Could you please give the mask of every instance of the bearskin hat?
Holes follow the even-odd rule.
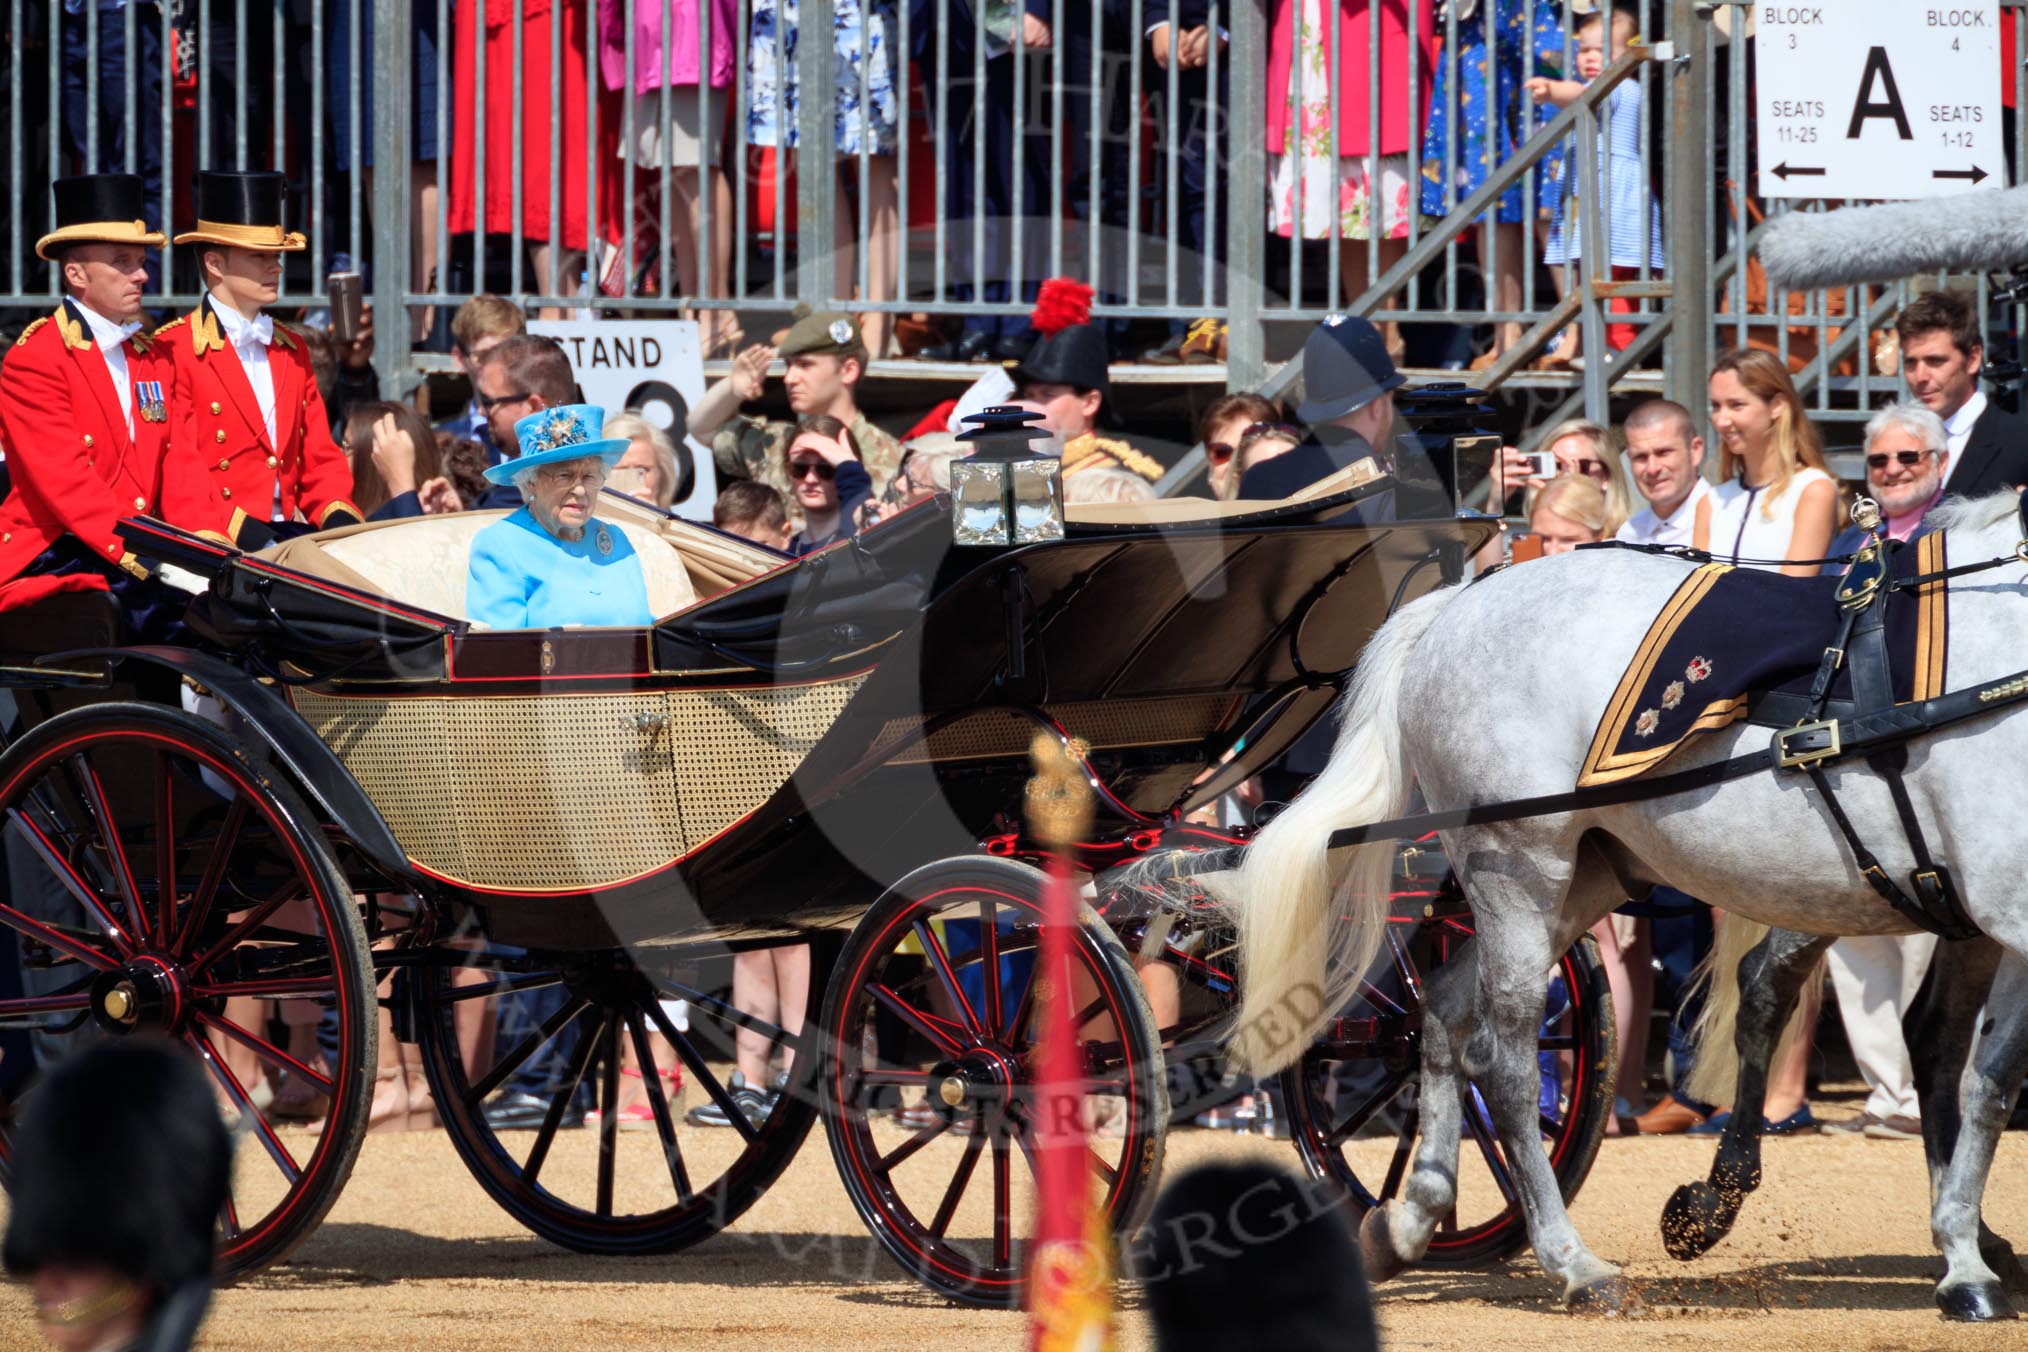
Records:
[[[93,1044],[50,1072],[24,1107],[11,1162],[11,1210],[4,1237],[4,1263],[10,1274],[28,1276],[49,1263],[104,1265],[163,1294],[210,1275],[215,1255],[214,1227],[230,1186],[231,1141],[215,1098],[194,1059],[163,1041],[139,1037]]]

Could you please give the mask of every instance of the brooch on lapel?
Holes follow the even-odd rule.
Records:
[[[598,527],[595,537],[595,547],[601,556],[611,556],[613,545],[611,536],[606,526],[602,524]]]

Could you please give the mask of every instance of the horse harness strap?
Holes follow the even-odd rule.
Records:
[[[1979,932],[1967,916],[1950,871],[1932,857],[1903,777],[1907,759],[1905,741],[1894,741],[1867,753],[1866,762],[1888,789],[1916,865],[1909,878],[1913,895],[1894,881],[1862,839],[1839,802],[1823,766],[1831,756],[1808,751],[1793,754],[1781,763],[1787,768],[1801,768],[1809,777],[1868,883],[1882,899],[1913,924],[1950,941],[1971,938]],[[1835,744],[1838,722],[1824,718],[1837,667],[1842,664],[1849,670],[1854,716],[1863,716],[1895,708],[1885,626],[1890,544],[1878,539],[1862,549],[1836,594],[1842,615],[1837,641],[1825,651],[1810,691],[1808,719],[1777,734],[1775,748],[1782,748],[1789,737],[1813,728],[1830,727]]]

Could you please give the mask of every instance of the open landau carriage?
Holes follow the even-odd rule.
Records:
[[[1152,849],[1232,841],[1182,820],[1279,755],[1329,708],[1365,640],[1394,607],[1452,575],[1493,528],[1484,517],[1354,525],[1327,519],[1399,485],[1349,472],[1300,501],[1089,509],[1049,543],[958,546],[941,499],[798,562],[606,494],[599,515],[637,547],[660,621],[646,630],[477,631],[461,617],[466,550],[488,513],[349,527],[248,557],[145,520],[122,526],[135,552],[209,578],[191,613],[202,646],[72,654],[5,675],[23,708],[45,712],[0,758],[10,877],[0,922],[19,955],[0,1030],[30,1030],[46,1052],[68,1037],[156,1032],[199,1056],[244,1134],[220,1243],[228,1276],[279,1261],[331,1207],[361,1145],[375,1082],[378,1004],[419,1051],[443,1123],[480,1186],[532,1231],[579,1251],[670,1253],[724,1229],[781,1173],[820,1115],[847,1191],[884,1247],[933,1288],[976,1304],[1016,1303],[1032,1206],[1028,1125],[1041,855],[1019,811],[1036,732],[1082,740],[1101,813],[1075,864],[1098,878],[1078,939],[1077,1026],[1090,1101],[1092,1187],[1115,1226],[1131,1227],[1154,1196],[1171,1108],[1218,1075],[1214,1032],[1232,991],[1232,942],[1184,887],[1168,906],[1110,895],[1103,870]],[[1470,937],[1469,913],[1410,866],[1389,962],[1284,1084],[1301,1154],[1362,1208],[1397,1188],[1414,1135],[1418,972]],[[1594,956],[1581,944],[1555,969],[1543,1053],[1543,1141],[1572,1193],[1594,1154],[1610,1097],[1611,1016]],[[1481,1262],[1526,1238],[1483,1108],[1467,1104],[1484,1165],[1431,1261]],[[732,1003],[732,955],[783,944],[813,945],[807,1005],[765,1020]],[[740,1032],[795,1055],[787,1092],[759,1127],[730,1101],[728,1063]],[[286,1071],[331,1097],[321,1132],[279,1124],[254,1083]],[[492,1129],[482,1109],[518,1071],[546,1065],[545,1116],[528,1129]],[[1158,1027],[1144,990],[1164,967],[1180,1012]],[[322,1062],[291,1054],[287,1023],[316,1022]],[[625,1124],[613,1108],[638,1073],[651,1112]],[[14,1103],[34,1092],[30,1058],[3,1067]],[[732,1128],[692,1127],[685,1111],[712,1101]],[[596,1127],[563,1129],[584,1108],[603,1109]]]

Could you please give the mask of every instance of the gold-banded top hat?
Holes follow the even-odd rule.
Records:
[[[307,246],[304,234],[285,230],[282,219],[286,180],[280,172],[202,171],[198,178],[197,228],[176,235],[176,244],[213,243],[267,251],[299,251]]]
[[[149,228],[143,216],[143,183],[136,174],[108,173],[59,178],[53,181],[54,229],[39,239],[35,248],[39,258],[52,259],[51,250],[75,243],[102,242],[158,247],[167,243],[165,235]]]

